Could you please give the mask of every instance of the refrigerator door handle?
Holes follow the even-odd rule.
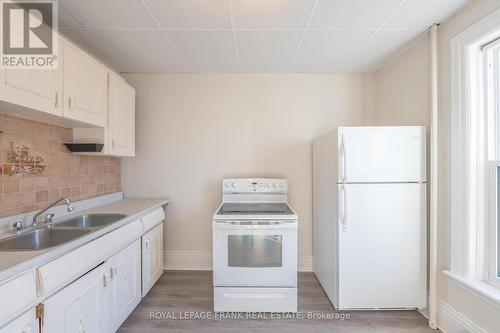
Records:
[[[341,137],[340,150],[341,150],[342,166],[342,173],[340,179],[343,182],[347,181],[346,180],[347,161],[345,143],[345,139],[343,134]]]
[[[340,188],[340,194],[342,203],[341,206],[342,208],[340,216],[342,226],[344,231],[347,231],[347,194],[346,189],[344,185],[341,185]]]

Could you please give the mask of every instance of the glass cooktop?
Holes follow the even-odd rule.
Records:
[[[289,206],[285,203],[224,203],[217,213],[217,215],[292,215],[293,213]]]

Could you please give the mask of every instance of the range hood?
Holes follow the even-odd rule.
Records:
[[[88,152],[89,153],[98,153],[102,152],[104,145],[103,143],[89,143],[75,142],[71,142],[69,143],[64,143],[64,144],[71,152],[76,153]]]

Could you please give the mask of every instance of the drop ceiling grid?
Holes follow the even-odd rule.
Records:
[[[149,7],[146,3],[145,0],[140,0],[140,1],[144,7],[155,24],[158,29],[159,27],[162,34],[165,38],[168,43],[173,49],[174,51],[181,60],[186,67],[189,72],[193,72],[192,71],[191,67],[186,60],[179,51],[177,47],[174,44],[168,34],[165,30],[161,29],[161,26],[153,13]]]
[[[59,2],[59,7],[58,12],[61,13],[61,9],[67,12],[69,16],[71,16],[77,24],[81,25],[84,29],[81,30],[87,31],[94,35],[98,39],[104,42],[99,34],[95,31],[75,13],[69,9],[64,7]],[[123,57],[119,56],[119,52],[108,45],[106,46],[110,49],[116,59],[113,59],[113,63],[108,64],[111,66],[116,68],[114,69],[127,68],[132,68],[131,64],[127,61]],[[61,30],[62,34],[65,31],[69,31],[73,30],[77,31],[80,29],[71,29]]]
[[[307,30],[309,26],[313,16],[315,12],[315,10],[320,0],[316,0],[312,8],[310,13],[303,31],[302,32],[299,41],[292,58],[288,67],[288,72],[292,72],[292,70],[294,66],[295,60],[302,46],[303,41]]]
[[[385,23],[389,21],[391,17],[393,17],[396,12],[402,7],[407,0],[401,0],[397,6],[393,9],[389,15],[385,17],[385,18],[379,25],[359,46],[346,60],[345,64],[342,67],[342,71],[345,71],[345,69],[348,65],[354,61],[355,56],[362,50],[364,46],[368,44],[369,42],[381,28],[382,27],[383,27]],[[370,74],[374,72],[379,69],[378,68],[374,68],[369,74]]]
[[[140,42],[115,43],[113,37],[121,33],[125,35],[128,31],[137,38],[139,31],[161,33],[163,40],[151,38],[150,45],[158,44],[157,49],[146,50],[142,52],[158,52],[172,49],[181,67],[174,65],[177,61],[170,58],[157,56],[148,68],[161,72],[160,68],[173,68],[173,72],[204,72],[260,72],[325,72],[371,74],[384,64],[384,60],[428,28],[425,14],[441,15],[440,19],[462,7],[466,0],[444,0],[429,2],[411,27],[405,27],[403,16],[421,0],[384,0],[368,3],[363,0],[288,0],[284,2],[268,2],[271,0],[209,0],[201,3],[196,0],[171,1],[165,0],[125,0],[125,5],[119,0],[111,0],[104,6],[97,0],[88,0],[91,5],[82,7],[79,0],[60,0],[61,7],[76,19],[78,24],[73,24],[68,19],[64,26],[69,35],[78,36],[79,31],[89,31],[97,36],[96,44],[87,47],[91,51],[109,49],[115,54],[121,71],[137,71],[147,60],[140,59],[140,52],[132,48]],[[99,10],[119,3],[125,13],[116,13],[116,19]],[[401,45],[393,43],[376,43],[395,32]],[[340,38],[338,47],[333,40],[328,47],[320,43],[330,36]],[[373,44],[382,49],[372,56],[366,49]],[[127,18],[133,17],[138,10],[139,22],[128,22]],[[221,66],[223,62],[232,62],[234,57],[235,66]],[[203,36],[215,41],[215,45],[207,44]],[[342,35],[345,30],[347,36],[358,36],[353,41]],[[313,35],[323,32],[327,34],[320,39]],[[334,23],[329,22],[330,17],[342,18]],[[162,65],[168,61],[173,62],[170,67]],[[223,33],[230,33],[231,38],[225,38]],[[296,65],[300,55],[301,66]],[[338,49],[346,52],[339,55]],[[313,64],[318,58],[321,63]],[[204,61],[203,57],[212,59]]]
[[[236,59],[238,72],[241,72],[241,65],[239,52],[237,38],[234,26],[234,22],[232,5],[231,0],[227,0],[228,10],[231,28],[233,43],[234,47],[234,51]]]

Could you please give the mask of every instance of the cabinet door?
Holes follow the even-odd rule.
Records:
[[[143,250],[142,257],[142,296],[144,297],[163,273],[163,222],[147,233],[142,236],[142,246]]]
[[[111,155],[126,156],[135,156],[135,89],[130,86],[121,78],[113,74],[109,74],[109,88],[108,143],[109,147],[108,151]]]
[[[45,308],[44,325],[43,332],[52,333],[81,333],[86,332],[105,333],[109,332],[109,286],[110,282],[109,278],[109,265],[104,263],[72,283],[54,295],[44,302]]]
[[[58,69],[52,70],[4,69],[0,70],[0,100],[40,111],[57,116],[62,116],[62,95],[63,73],[62,68],[63,60],[62,44],[62,40],[59,40],[59,64]]]
[[[14,320],[5,326],[0,329],[0,333],[39,333],[38,326],[38,321],[35,314],[35,309],[31,309],[31,310],[25,313]]]
[[[115,332],[139,303],[141,299],[141,244],[140,239],[136,241],[109,259],[111,284],[111,296],[110,300],[111,318],[111,332]]]
[[[104,66],[103,66],[69,42],[64,42],[64,97],[63,117],[66,118],[101,127],[107,127],[107,76],[108,72]]]

